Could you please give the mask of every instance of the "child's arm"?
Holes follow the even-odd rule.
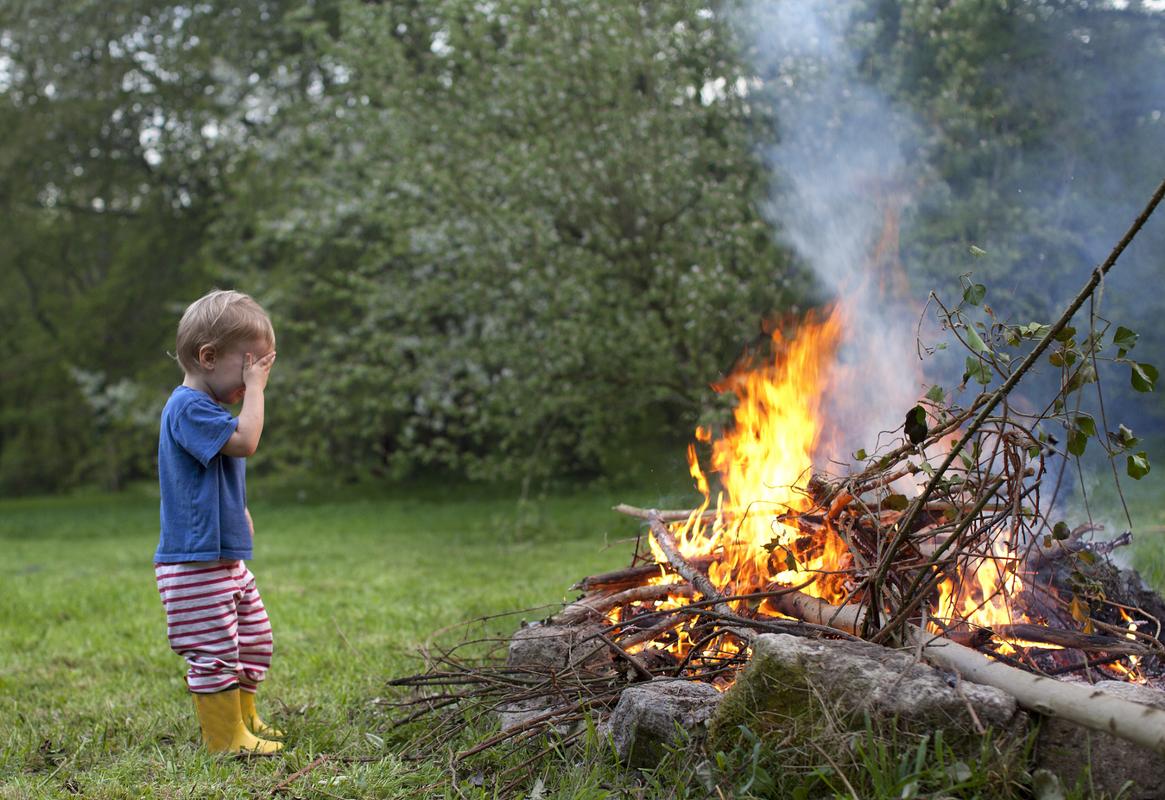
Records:
[[[243,369],[243,378],[246,389],[236,429],[220,451],[224,455],[247,458],[254,454],[258,446],[264,423],[264,392],[270,370],[276,356],[275,352],[271,352],[256,362],[248,352]]]
[[[254,526],[253,519],[248,509],[250,508],[244,507],[244,511],[248,525],[252,540],[254,536]]]

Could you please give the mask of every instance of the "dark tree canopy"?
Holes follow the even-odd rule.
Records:
[[[253,293],[275,317],[280,351],[259,467],[298,466],[339,476],[400,475],[428,468],[477,478],[611,473],[643,446],[685,436],[717,404],[710,387],[767,319],[804,306],[822,295],[761,210],[784,186],[770,175],[761,150],[796,120],[778,118],[780,84],[766,84],[734,19],[738,4],[680,0],[646,3],[433,0],[429,2],[85,3],[8,3],[0,12],[0,318],[5,322],[0,372],[0,491],[46,491],[93,479],[112,486],[151,475],[157,410],[180,374],[167,355],[181,308],[210,287],[228,285]],[[901,255],[917,288],[950,287],[970,267],[984,283],[1005,285],[1013,314],[1048,315],[1099,257],[1165,168],[1165,14],[1136,4],[1009,0],[1005,2],[857,2],[850,32],[863,77],[917,121],[921,176],[902,220]],[[1161,298],[1133,288],[1162,273],[1163,225],[1154,226],[1115,276],[1107,310],[1142,327],[1161,312]],[[968,267],[971,244],[988,252]]]

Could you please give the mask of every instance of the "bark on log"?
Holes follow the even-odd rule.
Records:
[[[651,578],[663,574],[675,574],[674,568],[669,564],[643,564],[586,577],[574,584],[572,588],[588,592],[599,590],[620,590],[646,584]],[[705,573],[708,566],[715,559],[711,556],[690,559],[691,564]]]
[[[551,618],[552,623],[559,625],[574,625],[603,618],[610,609],[638,601],[656,601],[665,599],[670,595],[690,597],[693,591],[690,585],[681,583],[649,586],[638,586],[622,591],[611,593],[604,592],[587,596],[568,605],[560,612]]]
[[[1130,655],[1145,656],[1151,654],[1151,650],[1130,640],[1117,638],[1031,624],[1018,623],[994,626],[993,632],[1001,638],[1022,640],[1062,646],[1066,648],[1087,651],[1100,651]]]
[[[1106,732],[1165,755],[1165,711],[1119,698],[1080,684],[1067,683],[1037,675],[991,660],[986,656],[942,637],[924,632],[914,626],[909,626],[913,640],[919,645],[923,656],[934,665],[956,672],[969,681],[995,687],[1011,694],[1024,707],[1044,715],[1060,717],[1085,727]],[[855,605],[837,607],[816,598],[801,594],[776,597],[773,602],[782,612],[814,623],[828,625],[853,634],[861,629],[865,609]]]

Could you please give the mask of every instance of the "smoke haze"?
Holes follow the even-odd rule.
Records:
[[[989,89],[1026,114],[1039,138],[1000,145],[993,165],[965,167],[951,182],[932,161],[935,135],[912,109],[894,103],[865,76],[848,35],[853,13],[866,7],[857,1],[786,0],[751,4],[736,21],[755,55],[753,65],[778,120],[778,141],[761,148],[774,180],[768,215],[779,235],[816,274],[824,290],[847,304],[850,328],[840,357],[839,391],[830,391],[830,420],[839,428],[818,457],[847,463],[855,449],[876,449],[880,432],[897,427],[929,382],[950,389],[961,381],[963,355],[955,346],[943,356],[919,361],[916,334],[929,344],[942,340],[932,318],[919,329],[923,299],[932,287],[943,298],[958,300],[960,275],[969,272],[989,287],[988,301],[1003,319],[1018,323],[1054,320],[1121,236],[1165,172],[1165,14],[1108,7],[1057,7],[1056,16],[1029,25],[1035,36],[1022,42],[1024,51],[977,73],[989,85],[965,87],[968,94]],[[1142,232],[1107,279],[1100,313],[1141,333],[1135,356],[1145,361],[1164,360],[1165,340],[1156,325],[1165,310],[1165,210]],[[1127,364],[1101,370],[1109,430],[1123,422],[1142,434],[1162,431],[1165,412],[1159,396],[1131,392]],[[1022,381],[1014,401],[1038,409],[1054,395],[1059,372],[1045,366]],[[1018,3],[991,13],[1017,16],[1029,5]],[[1002,201],[985,204],[979,194],[985,185]],[[1095,393],[1087,392],[1084,410],[1098,413]],[[1076,326],[1083,333],[1089,321],[1078,316]],[[1094,443],[1087,457],[1104,455]],[[971,256],[970,244],[986,254]]]
[[[914,338],[919,309],[901,289],[900,267],[894,253],[878,253],[879,239],[886,235],[887,222],[909,198],[909,187],[917,181],[918,147],[914,144],[917,125],[903,112],[894,110],[882,94],[859,80],[856,60],[845,44],[844,29],[852,4],[793,1],[753,5],[745,19],[759,55],[755,67],[774,94],[780,141],[762,151],[774,174],[775,193],[766,212],[783,238],[813,270],[828,293],[843,302],[848,332],[841,348],[835,383],[828,394],[827,418],[836,429],[829,431],[817,458],[848,464],[853,451],[877,448],[879,432],[895,428],[921,393],[921,379]]]

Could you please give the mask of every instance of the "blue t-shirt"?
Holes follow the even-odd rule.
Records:
[[[220,451],[237,427],[238,420],[204,392],[185,386],[177,386],[162,411],[159,438],[158,465],[161,493],[161,528],[159,545],[154,557],[155,563],[168,563],[230,559],[251,559],[252,539],[246,518],[245,459],[223,455]]]

